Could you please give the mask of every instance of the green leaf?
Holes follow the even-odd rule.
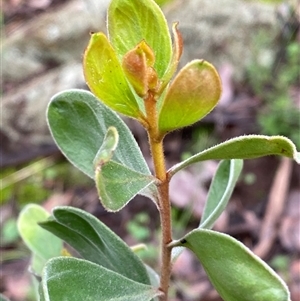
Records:
[[[212,181],[208,194],[208,199],[207,199],[199,227],[208,229],[212,228],[215,222],[224,210],[227,205],[239,176],[242,170],[243,164],[243,160],[237,159],[221,161],[218,167],[218,169]]]
[[[146,188],[155,181],[155,178],[152,176],[142,174],[130,169],[125,166],[120,164],[113,161],[111,161],[103,165],[98,166],[96,169],[96,174],[95,179],[98,192],[101,202],[105,208],[109,211],[117,211],[121,209],[135,196],[139,193],[142,193],[142,190]]]
[[[81,90],[70,90],[58,94],[53,97],[49,105],[47,113],[48,121],[53,138],[63,153],[69,160],[74,165],[90,177],[94,178],[95,171],[93,162],[99,149],[103,142],[105,134],[110,126],[114,126],[117,130],[119,134],[119,146],[114,153],[114,160],[134,170],[143,174],[151,174],[142,154],[131,132],[122,120],[111,110],[102,104],[94,95],[89,92]]]
[[[53,210],[53,218],[40,224],[41,227],[51,232],[62,239],[71,246],[85,259],[93,262],[133,280],[139,282],[146,284],[151,284],[146,270],[142,262],[120,238],[106,226],[92,215],[82,210],[70,207],[58,207]]]
[[[134,48],[139,43],[143,40],[151,47],[154,52],[155,58],[155,62],[154,67],[160,79],[163,76],[167,69],[172,55],[172,46],[168,26],[165,18],[159,6],[152,0],[112,0],[108,10],[108,27],[109,39],[115,50],[120,61],[126,53]]]
[[[162,134],[164,134],[170,131],[184,127],[192,124],[203,118],[206,115],[216,106],[221,94],[221,82],[217,72],[213,66],[207,62],[202,60],[194,60],[186,65],[177,75],[168,89],[159,114],[159,129]]]
[[[270,155],[277,155],[292,158],[300,165],[300,153],[296,151],[296,148],[292,141],[285,137],[281,136],[248,135],[245,135],[231,139],[203,151],[178,164],[174,165],[168,172],[173,175],[180,170],[194,163],[207,160],[216,159],[248,159],[257,158]]]
[[[113,154],[117,147],[119,138],[118,133],[115,127],[109,127],[102,144],[94,160],[95,170],[95,179],[96,185],[101,202],[108,211],[117,211],[121,209],[135,196],[155,181],[155,178],[151,176],[142,174],[130,169],[125,166],[114,161],[111,161]]]
[[[193,251],[202,264],[210,280],[224,301],[281,301],[290,301],[289,292],[286,285],[270,267],[241,243],[228,235],[205,229],[197,229],[188,234],[176,244],[187,247]]]
[[[103,33],[94,33],[91,37],[90,41],[84,55],[84,59],[83,63],[84,67],[84,73],[86,81],[91,91],[105,104],[112,109],[127,116],[137,118],[141,115],[138,104],[132,91],[127,81],[120,63],[112,47],[106,37]]]
[[[46,266],[43,273],[42,288],[45,301],[59,301],[57,300],[72,301],[120,301],[149,301],[159,294],[158,290],[151,287],[131,280],[121,275],[93,263],[79,259],[67,257],[61,257],[50,260]]]
[[[94,162],[95,169],[99,166],[100,166],[107,162],[111,160],[113,154],[117,147],[119,139],[119,136],[116,128],[114,127],[109,127],[106,133],[102,144],[100,148],[95,157]]]
[[[29,204],[23,208],[18,218],[18,228],[20,235],[27,246],[33,254],[32,263],[32,267],[35,273],[41,273],[43,267],[46,261],[53,257],[60,256],[63,248],[63,245],[61,240],[52,234],[46,231],[37,224],[44,221],[49,217],[49,213],[45,209],[38,205],[34,204]]]

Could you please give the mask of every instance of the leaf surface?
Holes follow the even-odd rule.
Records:
[[[91,91],[106,105],[112,109],[127,116],[138,118],[140,115],[139,107],[135,97],[127,81],[123,70],[114,50],[103,33],[93,33],[84,55],[84,59],[83,63],[84,67],[84,73],[86,81]]]
[[[95,179],[98,192],[101,202],[105,208],[109,211],[117,211],[121,209],[135,196],[139,193],[142,193],[142,190],[147,188],[150,184],[154,183],[155,179],[154,177],[147,175],[141,174],[130,169],[125,166],[120,164],[113,161],[109,161],[100,167],[97,167]]]
[[[74,301],[129,301],[149,301],[153,298],[158,295],[158,291],[150,286],[133,281],[123,276],[91,262],[79,259],[67,257],[59,257],[49,261],[44,270],[42,283],[43,297],[45,301],[55,300]]]
[[[35,273],[41,273],[43,267],[47,260],[53,257],[60,256],[63,248],[63,245],[61,240],[52,234],[46,231],[37,224],[44,221],[49,217],[49,213],[42,207],[38,205],[34,204],[29,204],[23,208],[18,218],[17,224],[20,235],[28,248],[30,249],[33,255],[32,262],[32,267]]]
[[[134,170],[143,174],[151,174],[140,150],[131,132],[124,122],[111,110],[100,102],[94,95],[89,92],[81,90],[70,90],[58,94],[53,97],[49,105],[47,113],[48,122],[53,138],[63,153],[69,160],[74,165],[90,177],[94,178],[95,173],[94,166],[94,159],[102,144],[106,133],[109,127],[112,126],[116,128],[119,135],[119,146],[114,153],[114,160]]]
[[[281,136],[248,135],[245,135],[231,139],[203,151],[172,167],[168,172],[172,175],[184,168],[194,163],[212,159],[216,160],[231,159],[251,159],[271,155],[277,155],[292,158],[300,165],[300,153],[296,149],[295,145],[288,138]]]
[[[188,126],[200,120],[212,110],[216,106],[221,94],[221,83],[217,72],[213,66],[207,62],[202,60],[194,60],[181,69],[173,81],[168,89],[159,114],[159,131],[163,134],[173,130]]]
[[[120,274],[135,281],[150,285],[150,281],[146,270],[143,264],[140,260],[125,243],[119,237],[100,221],[90,214],[82,210],[70,207],[58,207],[53,210],[53,217],[49,220],[40,224],[45,229],[46,229],[62,239],[75,249],[84,259],[88,260]]]
[[[228,235],[205,229],[196,229],[185,236],[178,245],[184,246],[192,250],[200,261],[204,268],[210,280],[224,301],[271,301],[290,301],[289,292],[286,285],[270,267],[241,243]]]
[[[151,47],[154,52],[155,58],[155,62],[154,67],[160,79],[166,71],[172,56],[172,46],[170,34],[166,20],[159,6],[152,0],[112,0],[108,10],[108,27],[109,39],[113,46],[117,54],[120,61],[126,53],[134,48],[139,43],[143,40]]]
[[[201,218],[200,227],[201,228],[211,229],[217,219],[221,214],[224,210],[227,205],[239,176],[242,170],[243,164],[243,160],[236,159],[221,161],[218,167],[218,169],[213,179],[209,189],[208,196],[203,213]]]

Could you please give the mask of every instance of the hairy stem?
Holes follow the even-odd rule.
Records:
[[[156,108],[156,101],[151,93],[145,101],[145,105],[148,123],[148,127],[147,129],[154,167],[156,177],[160,182],[157,187],[158,188],[159,196],[158,205],[160,213],[161,229],[162,233],[161,250],[162,261],[161,266],[160,289],[164,294],[158,298],[162,301],[167,301],[171,268],[171,249],[167,246],[172,240],[171,213],[171,209],[169,197],[169,181],[165,165],[165,161],[163,147],[163,140],[159,136]]]
[[[159,299],[162,301],[166,301],[168,298],[168,294],[169,284],[171,269],[171,248],[168,247],[168,244],[172,241],[171,222],[171,214],[169,196],[169,183],[166,179],[166,181],[162,182],[159,188],[159,192],[161,200],[160,201],[160,214],[162,234],[161,256],[162,256],[161,268],[160,289],[164,292],[164,296]]]

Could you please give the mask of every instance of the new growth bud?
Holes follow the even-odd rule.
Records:
[[[125,54],[123,58],[122,65],[123,69],[128,80],[135,90],[138,95],[142,97],[146,96],[149,91],[155,91],[158,89],[159,83],[157,74],[154,68],[155,56],[153,51],[147,43],[143,39],[136,47]]]

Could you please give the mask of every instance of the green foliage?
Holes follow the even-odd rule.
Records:
[[[85,259],[93,262],[129,278],[136,281],[146,284],[150,284],[150,282],[145,268],[138,258],[124,242],[114,233],[102,223],[93,216],[81,210],[69,207],[60,207],[55,209],[54,209],[52,218],[39,224],[44,228],[48,230],[67,242],[70,245]]]
[[[49,214],[45,209],[38,205],[32,204],[28,204],[22,211],[18,219],[18,229],[21,236],[23,240],[31,251],[33,255],[32,259],[32,263],[31,267],[35,273],[40,274],[47,260],[53,257],[60,255],[63,248],[62,241],[52,234],[44,230],[37,224],[42,221],[48,218]]]
[[[91,36],[90,43],[85,53],[84,68],[86,80],[92,92],[98,97],[103,100],[103,102],[114,110],[129,116],[137,118],[139,115],[139,109],[135,97],[128,84],[123,70],[114,50],[103,33],[96,33]]]
[[[154,67],[160,79],[165,73],[171,60],[172,54],[172,45],[168,27],[166,20],[162,12],[158,6],[154,1],[142,0],[138,1],[120,0],[112,0],[108,10],[108,33],[110,41],[120,60],[127,52],[131,50],[139,43],[143,40],[147,43],[154,52],[155,60]]]
[[[176,24],[173,24],[174,41],[172,46],[166,21],[158,5],[152,0],[112,0],[108,10],[108,38],[102,33],[93,33],[83,59],[85,79],[94,94],[80,90],[65,91],[54,96],[48,107],[47,116],[50,129],[55,141],[68,160],[95,181],[101,203],[107,210],[116,211],[122,209],[136,194],[142,194],[155,202],[161,218],[161,243],[162,263],[160,276],[142,262],[132,249],[98,219],[82,210],[69,207],[56,207],[50,217],[39,207],[25,207],[19,218],[18,225],[23,239],[39,262],[38,273],[42,270],[39,294],[42,301],[51,300],[121,300],[154,300],[167,301],[171,266],[171,259],[175,261],[184,247],[191,249],[199,259],[213,284],[225,301],[251,300],[268,301],[272,300],[289,301],[289,293],[284,283],[270,268],[243,245],[230,236],[209,230],[226,207],[242,168],[243,160],[270,155],[278,155],[291,158],[300,164],[300,156],[291,140],[280,136],[249,135],[235,138],[201,151],[166,170],[164,161],[163,140],[167,133],[192,124],[205,116],[216,106],[221,92],[220,78],[213,66],[202,60],[195,60],[189,63],[171,80],[177,68],[182,51],[182,39]],[[188,233],[179,241],[172,240],[171,211],[169,196],[169,183],[175,173],[194,163],[213,159],[222,160],[211,184],[205,209],[198,228]],[[154,170],[152,174],[132,134],[126,125],[114,111],[136,119],[145,129],[148,135]],[[54,252],[43,246],[53,242],[53,238],[45,235],[45,229],[67,243],[81,258],[56,256],[62,245],[59,239],[55,245],[60,247]],[[129,227],[143,239],[149,232],[137,232],[136,224],[144,221],[133,220]],[[31,263],[35,269],[36,260]]]
[[[250,135],[247,135],[233,138],[203,151],[172,167],[169,171],[172,175],[191,164],[211,159],[248,159],[261,157],[271,155],[279,155],[292,158],[298,163],[300,164],[300,153],[296,151],[295,145],[287,138],[280,136],[276,136]]]
[[[92,301],[96,300],[103,301],[129,301],[127,300],[138,301],[142,300],[149,301],[159,294],[157,290],[148,285],[133,281],[121,275],[103,267],[88,261],[74,258],[69,258],[57,257],[49,261],[46,267],[43,271],[41,301],[52,300],[80,301],[85,300]]]
[[[198,229],[192,231],[181,239],[175,245],[180,246],[184,246],[192,250],[201,262],[208,276],[224,301],[238,301],[240,300],[247,301],[258,300],[256,301],[270,300],[274,301],[289,300],[289,293],[287,287],[281,279],[276,275],[274,271],[242,244],[228,235],[205,229]]]
[[[95,173],[94,166],[94,159],[101,146],[107,131],[110,126],[114,126],[119,134],[119,144],[121,147],[116,149],[114,153],[114,160],[140,173],[150,175],[150,171],[134,138],[127,126],[116,113],[106,107],[93,95],[87,91],[79,90],[70,90],[58,94],[54,96],[49,105],[47,113],[48,121],[51,132],[55,141],[69,161],[90,177],[93,178]],[[70,118],[70,110],[72,113],[72,118]]]
[[[173,1],[171,0],[155,0],[156,3],[160,6],[162,6],[168,3],[169,2]]]
[[[213,109],[219,100],[221,93],[221,86],[219,77],[214,67],[210,64],[202,60],[194,60],[186,65],[177,75],[168,90],[164,99],[160,113],[159,122],[159,128],[162,133],[164,133],[190,125],[201,119]]]
[[[242,170],[243,164],[243,160],[236,159],[232,160],[221,161],[219,165],[210,187],[206,203],[201,219],[199,227],[202,228],[210,229],[213,227],[214,223],[224,210],[226,207],[231,196],[236,183],[240,174]]]

